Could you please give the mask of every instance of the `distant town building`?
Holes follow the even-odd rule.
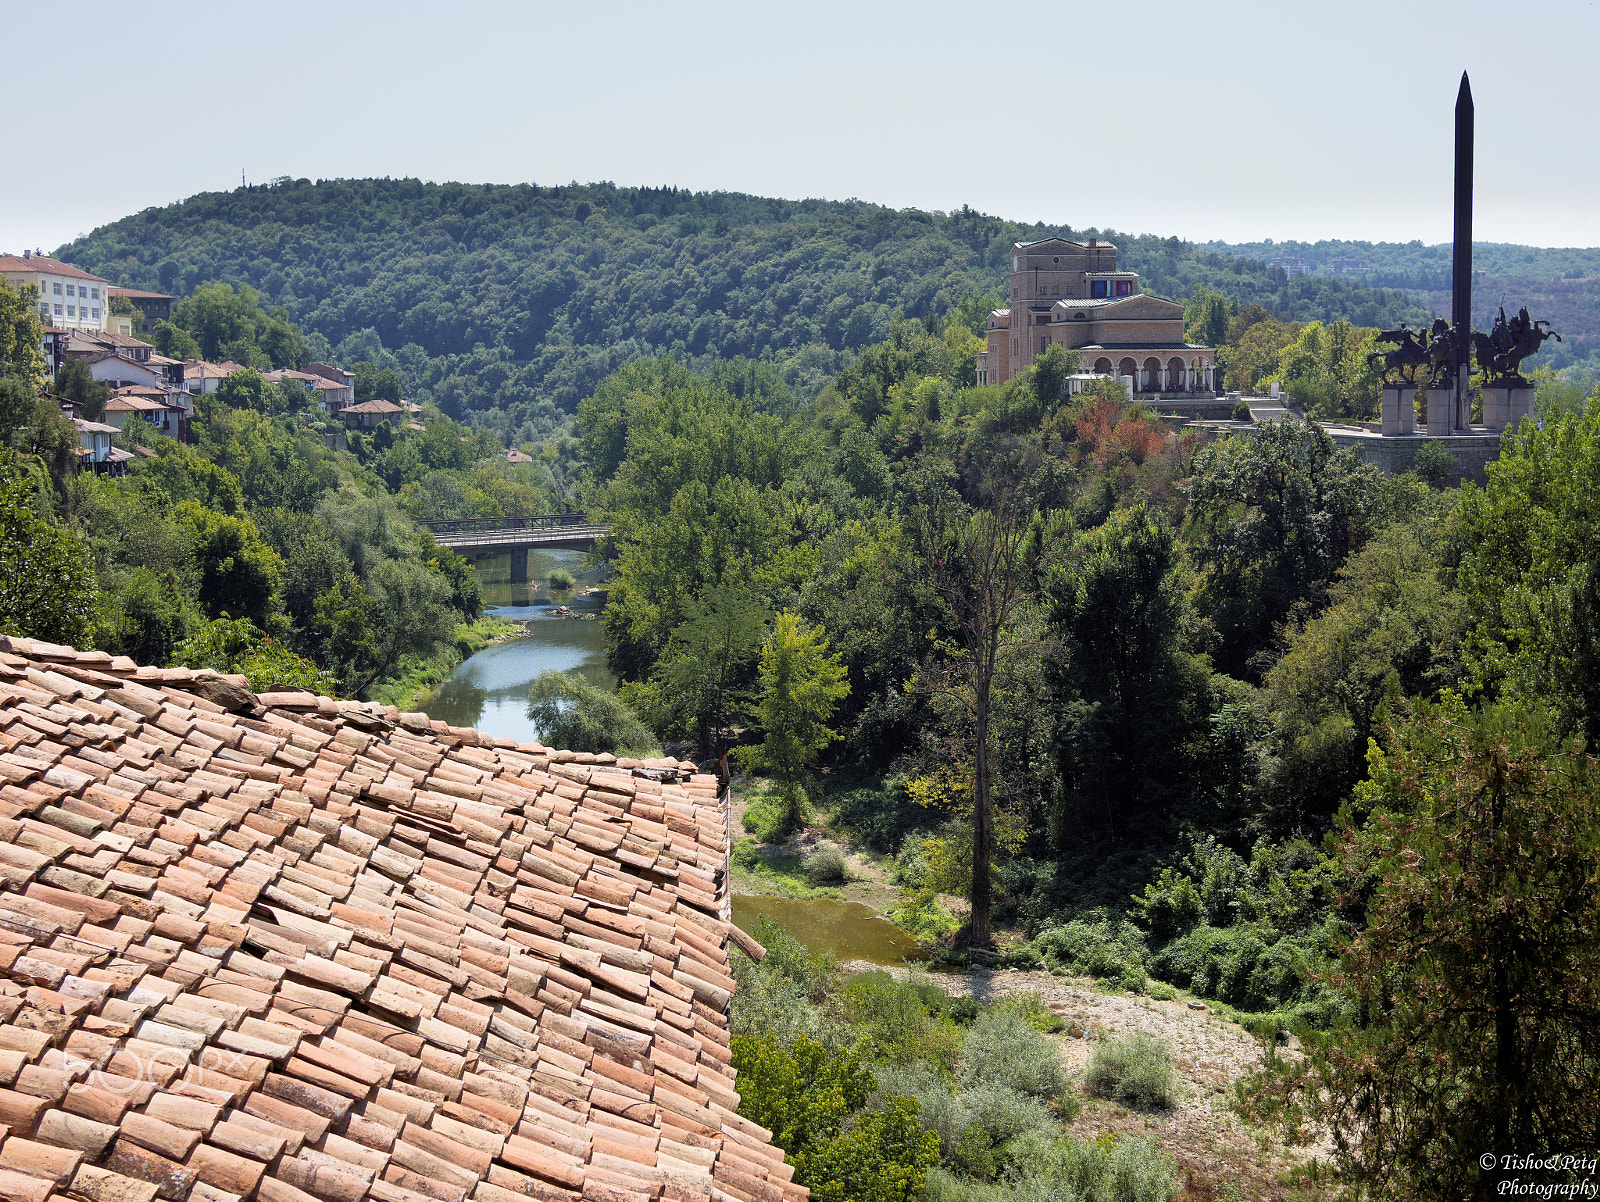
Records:
[[[135,417],[142,419],[158,431],[180,441],[184,439],[187,423],[187,412],[181,402],[173,400],[167,390],[136,385],[118,388],[104,405],[103,421],[120,432],[128,421]]]
[[[47,256],[26,251],[21,255],[0,255],[0,274],[14,287],[19,288],[31,284],[37,288],[40,317],[44,326],[72,331],[106,329],[109,284],[105,280]]]
[[[400,405],[384,399],[372,399],[359,404],[347,406],[340,413],[347,427],[354,428],[371,429],[380,424],[399,424],[405,411]]]
[[[1312,265],[1303,259],[1292,257],[1274,257],[1267,261],[1268,268],[1281,268],[1289,278],[1311,274],[1313,270]]]
[[[1332,274],[1355,274],[1366,273],[1371,270],[1369,263],[1365,260],[1352,258],[1337,258],[1329,261],[1327,265],[1327,271]]]
[[[149,333],[157,321],[171,319],[172,302],[177,298],[165,294],[115,286],[110,286],[107,290],[111,298],[120,297],[129,301],[138,312],[139,316],[131,333]]]
[[[1009,308],[994,310],[987,319],[986,350],[976,357],[979,384],[1003,384],[1030,366],[1051,344],[1078,352],[1081,372],[1124,378],[1135,393],[1213,393],[1215,381],[1214,349],[1185,342],[1182,304],[1139,292],[1137,273],[1117,269],[1117,246],[1097,239],[1082,243],[1054,238],[1013,245]]]

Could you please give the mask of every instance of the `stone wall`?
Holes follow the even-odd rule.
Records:
[[[1500,454],[1501,436],[1497,433],[1460,433],[1435,437],[1420,435],[1383,436],[1349,429],[1329,429],[1328,433],[1339,448],[1354,450],[1362,460],[1389,474],[1396,474],[1409,470],[1417,452],[1425,442],[1440,443],[1458,458],[1462,479],[1484,484],[1486,464],[1496,460]]]

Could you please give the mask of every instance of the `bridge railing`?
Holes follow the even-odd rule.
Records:
[[[437,534],[489,533],[493,532],[558,530],[570,527],[584,527],[592,524],[585,513],[562,513],[498,518],[483,518],[416,521],[416,525]]]

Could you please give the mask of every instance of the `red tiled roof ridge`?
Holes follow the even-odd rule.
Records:
[[[514,743],[393,709],[285,689],[255,695],[241,676],[136,665],[129,659],[18,638],[0,639],[0,1123],[9,1128],[0,1158],[10,1197],[45,1202],[57,1191],[94,1202],[508,1202],[804,1201],[769,1133],[737,1116],[737,1080],[728,1060],[729,943],[762,952],[727,920],[729,820],[714,779],[679,761],[633,761]]]

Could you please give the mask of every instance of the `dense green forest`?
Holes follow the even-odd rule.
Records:
[[[453,419],[491,427],[514,444],[542,440],[610,371],[636,357],[667,351],[698,362],[742,356],[774,362],[800,395],[811,395],[859,350],[886,337],[893,313],[931,320],[965,296],[1004,295],[1010,244],[1051,235],[1107,237],[1119,243],[1122,265],[1142,273],[1145,290],[1184,299],[1204,284],[1240,304],[1258,304],[1283,321],[1342,320],[1368,327],[1422,315],[1414,302],[1337,279],[1289,280],[1260,263],[1167,238],[1097,229],[1029,226],[974,212],[897,211],[862,202],[783,201],[736,194],[595,185],[570,186],[426,184],[416,180],[284,181],[206,195],[122,219],[59,249],[61,257],[118,283],[185,296],[206,283],[248,284],[305,330],[311,352],[396,368],[414,399],[432,401]]]
[[[1585,373],[1590,388],[1600,377],[1600,248],[1546,248],[1494,243],[1473,243],[1474,288],[1473,319],[1478,328],[1489,329],[1503,304],[1510,316],[1525,304],[1534,317],[1550,320],[1564,341],[1547,343],[1533,365],[1559,369],[1576,367]],[[1451,302],[1451,245],[1327,240],[1317,242],[1205,243],[1204,250],[1235,255],[1250,261],[1266,261],[1280,256],[1299,258],[1320,269],[1337,259],[1364,260],[1371,270],[1359,277],[1376,288],[1402,290],[1434,313],[1448,315]]]

